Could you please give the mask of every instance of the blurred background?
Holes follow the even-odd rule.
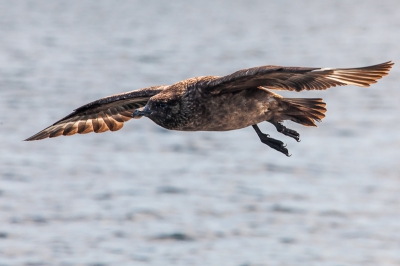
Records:
[[[398,1],[355,0],[351,1],[268,1],[264,0],[228,1],[100,1],[96,0],[56,1],[0,1],[0,265],[64,265],[106,266],[111,265],[364,265],[400,265],[400,122],[399,68],[396,64],[391,73],[370,88],[340,87],[318,92],[284,93],[290,97],[322,97],[327,103],[327,116],[317,128],[308,128],[289,122],[285,124],[301,133],[301,143],[277,133],[271,124],[259,124],[263,131],[287,143],[292,156],[288,158],[262,144],[252,128],[228,132],[180,132],[166,131],[147,119],[131,121],[120,131],[112,133],[77,135],[33,142],[22,141],[86,103],[108,95],[153,85],[170,84],[193,76],[224,75],[243,68],[271,64],[289,66],[330,67],[359,67],[393,60],[400,64],[400,22]]]

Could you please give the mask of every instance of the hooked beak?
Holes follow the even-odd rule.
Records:
[[[153,112],[148,108],[147,104],[146,106],[139,109],[134,110],[133,114],[133,118],[139,118],[143,116],[148,116]]]

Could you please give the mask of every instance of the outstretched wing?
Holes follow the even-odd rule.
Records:
[[[122,128],[124,123],[132,118],[132,112],[136,109],[146,105],[147,101],[153,96],[160,92],[168,86],[154,86],[124,93],[112,95],[92,102],[82,106],[76,109],[70,114],[50,126],[25,140],[27,141],[38,140],[46,138],[51,138],[63,135],[66,136],[72,135],[77,133],[84,134],[92,132],[101,133],[109,130],[116,131]]]
[[[354,85],[364,87],[368,87],[369,85],[377,82],[377,80],[388,74],[394,64],[390,61],[381,64],[358,68],[338,68],[334,69],[326,68],[285,67],[279,66],[264,66],[240,70],[232,74],[226,76],[203,82],[201,86],[204,90],[214,94],[229,92],[262,86],[264,86],[270,89],[295,91],[310,90],[324,90],[331,87],[347,85]]]

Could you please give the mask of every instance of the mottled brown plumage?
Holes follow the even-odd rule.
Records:
[[[132,118],[148,117],[157,124],[167,129],[186,131],[224,131],[253,126],[261,141],[272,148],[289,155],[288,151],[281,141],[270,138],[259,130],[257,124],[266,120],[275,125],[278,131],[299,141],[299,134],[295,131],[285,127],[280,123],[287,119],[306,126],[316,126],[315,121],[321,121],[325,116],[325,103],[320,99],[285,98],[267,89],[296,91],[309,90],[324,90],[330,87],[349,85],[367,87],[388,74],[393,64],[391,61],[381,64],[359,68],[343,68],[329,69],[296,67],[266,66],[244,69],[223,77],[213,76],[197,77],[184,80],[170,86],[156,86],[106,97],[77,108],[74,112],[45,129],[27,139],[28,141],[56,137],[62,135],[84,134],[91,132],[101,133],[108,130],[115,131],[123,128],[123,123]]]

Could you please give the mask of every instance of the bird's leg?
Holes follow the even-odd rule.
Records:
[[[285,135],[293,138],[298,142],[300,142],[300,135],[297,131],[287,128],[280,123],[278,122],[272,124],[276,125],[275,126],[278,132],[279,132]]]
[[[292,155],[289,155],[288,149],[284,148],[286,147],[283,142],[280,141],[269,137],[269,135],[262,133],[257,124],[253,125],[252,126],[256,132],[259,137],[261,141],[261,142],[278,151],[281,152],[287,156],[289,157]]]

